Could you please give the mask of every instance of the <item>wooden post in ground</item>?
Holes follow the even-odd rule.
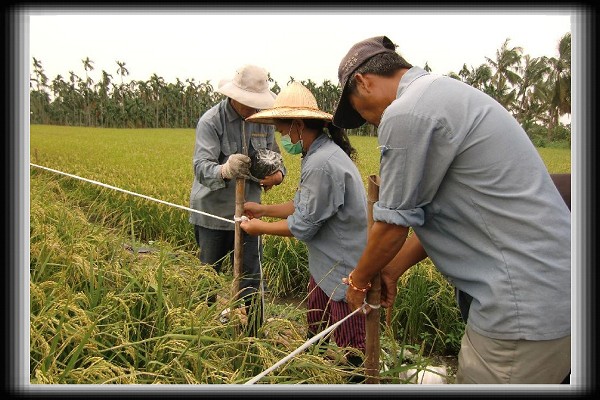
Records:
[[[240,219],[243,214],[245,198],[245,178],[236,178],[235,207],[235,222],[234,245],[233,278],[233,299],[236,300],[239,298],[240,290],[240,281],[243,271],[243,231],[240,226],[241,222]],[[242,121],[242,146],[243,154],[247,155],[248,151],[247,146],[245,128],[245,121]]]
[[[376,384],[380,382],[379,375],[380,333],[380,308],[370,310],[366,317],[366,332],[365,365],[366,383],[371,384]],[[379,194],[379,176],[371,175],[368,180],[368,191],[367,195],[368,211],[368,225],[369,231],[373,223],[373,204],[378,200]],[[367,293],[366,299],[367,303],[376,306],[380,304],[380,295],[381,289],[380,274],[378,273],[371,281],[371,288]]]
[[[243,210],[245,194],[245,178],[236,178],[236,188],[235,215],[236,219],[235,226],[234,249],[234,257],[233,276],[234,280],[233,287],[233,296],[235,300],[239,297],[240,283],[240,278],[243,271],[243,231],[240,226],[241,221],[237,220],[243,215]]]

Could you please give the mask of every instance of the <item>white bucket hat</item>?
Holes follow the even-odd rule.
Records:
[[[276,119],[319,119],[327,121],[332,121],[332,115],[319,109],[316,99],[309,89],[298,82],[293,82],[281,91],[275,100],[272,108],[263,110],[256,113],[247,118],[246,121],[267,124],[274,124]]]
[[[274,100],[277,95],[269,90],[268,74],[266,70],[260,67],[252,65],[244,65],[236,71],[236,73],[231,80],[224,79],[219,82],[217,92],[221,93],[249,107],[260,109],[269,108],[273,106]]]

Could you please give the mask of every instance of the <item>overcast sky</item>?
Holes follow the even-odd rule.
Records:
[[[259,65],[267,69],[280,86],[285,86],[291,76],[300,81],[310,79],[320,85],[326,79],[337,85],[337,69],[340,61],[354,43],[373,36],[386,35],[399,46],[397,50],[412,64],[423,67],[427,61],[434,73],[458,72],[463,66],[476,67],[486,62],[486,56],[493,59],[505,40],[510,38],[509,47],[521,46],[524,53],[533,57],[558,55],[557,46],[561,37],[572,30],[572,12],[565,7],[521,9],[500,8],[460,9],[440,8],[435,12],[430,9],[378,8],[313,10],[307,9],[166,8],[149,10],[130,6],[126,9],[64,8],[36,9],[29,12],[29,68],[34,57],[40,61],[50,82],[59,74],[67,81],[70,71],[85,79],[82,60],[89,56],[95,69],[89,75],[98,83],[102,69],[113,76],[113,82],[120,82],[116,61],[124,62],[129,74],[124,80],[148,80],[154,73],[168,82],[193,78],[197,82],[210,81],[216,87],[219,80],[231,78],[237,67],[249,63]]]

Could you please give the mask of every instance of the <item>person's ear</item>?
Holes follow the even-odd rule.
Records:
[[[303,120],[301,119],[294,119],[293,121],[295,125],[299,132],[301,132],[304,130],[305,126],[305,124]]]
[[[369,94],[370,91],[370,80],[367,76],[360,73],[359,73],[355,75],[355,77],[356,85],[357,89],[362,90]]]

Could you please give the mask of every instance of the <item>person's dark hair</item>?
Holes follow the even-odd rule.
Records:
[[[329,133],[329,135],[333,141],[335,143],[354,161],[356,161],[356,149],[352,147],[348,136],[343,128],[337,127],[330,123],[326,124],[326,120],[314,119],[305,119],[304,122],[308,128],[317,130],[320,134],[324,134],[326,128]]]
[[[348,93],[354,93],[356,86],[356,80],[355,78],[357,74],[365,74],[369,73],[388,77],[393,75],[400,69],[407,69],[412,68],[412,65],[405,60],[402,56],[394,52],[388,52],[384,53],[378,54],[369,59],[363,64],[358,67],[352,74],[348,80],[347,85],[347,89]]]

